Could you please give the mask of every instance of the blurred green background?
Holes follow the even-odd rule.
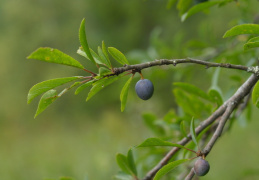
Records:
[[[86,17],[86,30],[90,46],[95,50],[103,39],[107,46],[117,47],[135,62],[143,62],[151,59],[145,57],[170,58],[181,58],[189,56],[195,56],[191,49],[181,49],[187,46],[190,39],[198,40],[206,42],[206,46],[214,47],[220,42],[228,41],[221,38],[224,32],[242,18],[244,22],[251,22],[259,9],[256,1],[250,1],[249,5],[244,8],[232,3],[219,9],[214,7],[208,15],[198,14],[182,23],[175,8],[166,10],[166,1],[152,0],[147,1],[137,0],[101,0],[97,1],[89,0],[60,1],[56,0],[0,0],[0,7],[0,80],[1,84],[0,117],[0,180],[18,180],[56,179],[62,176],[70,176],[76,179],[110,179],[119,170],[116,164],[115,157],[117,152],[126,153],[130,147],[138,144],[152,135],[143,122],[141,116],[142,112],[153,112],[160,118],[170,109],[176,106],[172,92],[172,82],[177,81],[191,82],[206,90],[210,87],[211,71],[198,66],[193,66],[195,77],[188,75],[189,69],[178,67],[174,68],[162,67],[144,71],[145,77],[150,78],[155,84],[155,95],[150,101],[144,102],[135,96],[133,84],[129,93],[128,103],[125,112],[121,113],[120,108],[119,94],[125,80],[108,87],[86,103],[87,91],[75,96],[72,91],[61,98],[36,119],[33,118],[37,105],[37,99],[29,105],[26,104],[26,96],[32,85],[48,79],[85,74],[74,68],[25,59],[29,54],[39,47],[50,47],[59,49],[77,59],[92,70],[95,70],[93,66],[75,53],[79,46],[78,31],[81,20]],[[223,179],[229,180],[244,179],[259,179],[258,153],[259,145],[259,133],[258,110],[254,108],[252,121],[245,125],[236,123],[233,129],[222,137],[208,157],[211,165],[211,171],[204,179],[210,180]],[[224,92],[231,88],[236,89],[237,85],[229,83],[228,73],[239,73],[234,71],[228,72],[223,69],[221,82]],[[162,47],[154,51],[153,46]],[[249,75],[244,74],[244,79]],[[244,177],[248,172],[249,176]]]

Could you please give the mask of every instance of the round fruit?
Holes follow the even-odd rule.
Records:
[[[139,97],[140,98],[144,100],[147,100],[151,98],[153,94],[154,90],[154,87],[151,81],[147,79],[142,79],[140,80],[136,83],[135,90],[137,94]]]
[[[198,176],[202,176],[206,175],[209,171],[210,170],[210,166],[208,162],[208,161],[205,160],[201,158],[197,160],[194,165],[194,170],[196,175]]]

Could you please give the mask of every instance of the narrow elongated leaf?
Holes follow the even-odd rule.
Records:
[[[184,122],[183,120],[180,124],[180,129],[181,133],[185,136],[184,137],[188,138],[187,135],[184,123]]]
[[[132,75],[125,84],[123,88],[122,89],[120,96],[121,106],[121,112],[123,112],[125,108],[127,100],[128,92],[130,85],[131,82],[133,78],[132,79]]]
[[[241,24],[243,25],[238,25],[234,27],[233,27],[224,34],[223,38],[234,36],[240,35],[243,34],[259,34],[259,25],[257,24]]]
[[[93,86],[88,94],[88,96],[86,100],[87,101],[97,93],[105,87],[109,85],[120,78],[122,76],[113,76],[111,77],[104,78],[100,80],[99,80],[93,84]]]
[[[126,156],[120,153],[118,155],[117,153],[116,159],[117,163],[123,172],[124,172],[131,175],[132,173],[130,168],[129,167],[128,161]]]
[[[158,138],[149,138],[144,141],[144,142],[137,146],[138,147],[147,147],[162,146],[170,146],[174,147],[185,148],[184,146],[177,144],[162,140]]]
[[[102,63],[111,69],[112,68],[109,58],[108,60],[106,56],[101,48],[101,47],[98,46],[98,53],[101,59]]]
[[[199,88],[191,84],[179,82],[175,82],[174,84],[173,82],[173,85],[187,92],[188,93],[198,96],[206,100],[211,101],[211,99],[209,95],[205,92]]]
[[[128,60],[126,58],[123,53],[122,53],[117,49],[113,47],[108,47],[108,51],[115,60],[119,62],[119,63],[123,65],[128,64],[129,64]]]
[[[102,49],[103,53],[105,56],[107,60],[107,61],[110,65],[112,67],[109,57],[107,49],[104,41],[102,41]]]
[[[221,3],[223,1],[207,1],[209,2],[200,3],[194,6],[187,11],[189,12],[186,12],[186,13],[182,15],[181,20],[184,21],[191,16],[195,14],[211,7]]]
[[[89,81],[80,86],[76,89],[75,94],[76,95],[86,88],[92,85],[95,81],[93,80],[91,81]]]
[[[170,163],[169,163],[161,168],[156,174],[153,180],[157,180],[161,179],[162,175],[163,176],[174,169],[175,168],[181,164],[187,161],[189,161],[189,159],[183,159],[181,160],[174,161]]]
[[[57,93],[56,90],[51,90],[47,91],[46,93],[44,93],[39,102],[38,107],[36,113],[34,117],[35,118],[42,112],[52,103],[56,100],[58,96],[57,97]]]
[[[248,40],[248,44],[250,42],[259,42],[259,36],[255,37],[254,37]]]
[[[75,76],[77,77],[71,77],[61,78],[53,79],[41,82],[33,86],[29,91],[27,99],[27,103],[29,104],[34,98],[47,91],[64,84],[70,82],[74,80],[82,78],[79,76]]]
[[[194,123],[194,119],[191,120],[190,130],[193,142],[197,145],[195,146],[198,146],[196,135]]]
[[[34,59],[43,61],[53,63],[61,64],[70,66],[82,69],[84,69],[84,67],[76,60],[70,56],[56,49],[46,47],[44,48],[39,48],[27,57],[29,59]]]
[[[252,96],[252,101],[254,105],[258,108],[259,108],[259,82],[257,82],[253,89]]]
[[[95,65],[96,63],[90,51],[87,40],[85,30],[85,19],[83,19],[80,26],[79,33],[79,37],[80,43],[83,48],[84,51],[87,55],[90,61],[92,61]]]
[[[137,175],[137,171],[134,159],[132,149],[129,149],[127,156],[127,159],[129,167],[134,174],[136,177]]]

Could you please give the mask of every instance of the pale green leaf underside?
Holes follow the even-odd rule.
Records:
[[[29,104],[34,98],[47,91],[64,84],[70,82],[74,80],[82,78],[80,76],[76,76],[74,77],[69,77],[53,79],[41,82],[33,86],[29,91],[27,99],[27,103]]]
[[[39,48],[27,57],[29,59],[34,59],[43,61],[53,63],[61,64],[70,66],[75,67],[82,69],[84,69],[84,67],[76,60],[70,56],[56,49],[46,47],[44,48]]]
[[[184,21],[189,17],[197,13],[209,8],[222,2],[223,1],[211,1],[213,2],[207,1],[209,2],[200,3],[194,6],[187,11],[189,12],[186,12],[186,13],[182,15],[181,20]]]
[[[240,35],[243,34],[259,34],[259,25],[257,24],[241,24],[243,25],[238,25],[234,27],[233,27],[224,34],[223,38],[234,36]]]
[[[35,118],[42,112],[52,103],[56,100],[58,96],[57,97],[57,93],[56,90],[52,90],[54,89],[50,90],[45,93],[44,93],[39,102],[38,107],[36,113],[34,117]]]
[[[181,160],[174,161],[170,163],[169,163],[161,168],[156,174],[153,180],[158,180],[163,176],[174,169],[175,168],[181,164],[187,161],[189,161],[189,159],[183,159]]]
[[[127,100],[129,87],[130,87],[130,84],[133,78],[131,76],[125,84],[122,90],[120,95],[121,107],[121,112],[123,112],[125,108]]]
[[[252,96],[252,101],[254,105],[258,108],[259,108],[259,82],[257,82],[253,89]]]
[[[123,53],[122,53],[117,49],[113,47],[108,47],[108,51],[115,60],[119,62],[119,63],[123,65],[128,64],[129,64],[128,60],[126,58]]]
[[[83,19],[80,26],[79,33],[79,39],[80,43],[83,48],[84,51],[87,55],[88,56],[90,61],[92,61],[95,65],[96,63],[89,49],[89,48],[86,36],[85,29],[85,19]]]
[[[138,147],[147,147],[162,146],[169,146],[174,147],[185,148],[184,146],[177,144],[162,140],[158,138],[149,138],[144,141],[144,142],[137,146]]]

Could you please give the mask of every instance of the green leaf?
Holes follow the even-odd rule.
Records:
[[[252,94],[252,101],[254,105],[258,108],[259,108],[259,82],[257,82],[253,89]]]
[[[74,76],[76,77],[71,77],[61,78],[53,79],[41,82],[33,86],[29,91],[27,99],[27,103],[29,104],[34,98],[47,91],[64,84],[70,82],[74,80],[82,78],[79,76]]]
[[[62,177],[58,180],[73,180],[73,178],[67,177]]]
[[[99,64],[103,64],[102,60],[90,47],[89,51],[90,49],[91,54],[94,59],[95,63]],[[91,60],[82,47],[79,47],[79,49],[77,51],[78,54],[88,59],[89,60]]]
[[[104,88],[120,78],[122,76],[120,75],[118,76],[106,77],[93,83],[93,86],[88,94],[88,96],[86,100],[87,101],[97,93]]]
[[[129,149],[127,156],[127,159],[129,167],[134,174],[136,177],[137,175],[137,171],[134,159],[132,149]]]
[[[121,64],[123,65],[128,64],[129,64],[128,60],[126,58],[123,53],[122,53],[117,49],[113,47],[108,47],[108,50],[112,57]]]
[[[194,123],[194,119],[191,120],[190,130],[193,142],[197,145],[195,146],[198,146],[196,135]]]
[[[183,159],[181,160],[174,161],[170,163],[169,163],[161,168],[156,174],[153,180],[158,180],[163,176],[174,169],[175,168],[181,164],[187,161],[189,161],[189,159]]]
[[[221,96],[220,92],[219,92],[215,89],[210,89],[208,95],[209,93],[209,95],[214,102],[216,102],[217,106],[221,106],[223,104],[223,100]]]
[[[123,112],[125,108],[127,100],[129,87],[130,87],[130,84],[133,78],[132,75],[125,84],[123,88],[122,89],[120,96],[121,106],[121,112]]]
[[[92,61],[95,65],[96,63],[89,49],[89,47],[87,41],[85,30],[85,19],[83,19],[80,26],[79,33],[79,37],[80,43],[83,48],[83,49],[90,61]]]
[[[111,63],[109,59],[108,60],[102,49],[100,49],[102,48],[98,46],[98,53],[101,59],[102,63],[111,69],[112,69]]]
[[[162,146],[169,146],[181,148],[185,148],[184,146],[177,144],[162,140],[158,138],[149,138],[144,141],[144,142],[137,146],[138,147],[147,147]]]
[[[111,70],[108,69],[104,67],[100,67],[99,70],[99,74],[100,76],[104,76],[110,74],[112,74]]]
[[[240,35],[243,34],[259,34],[259,25],[257,24],[241,24],[243,25],[238,25],[234,27],[233,27],[224,34],[223,38],[234,36]]]
[[[132,176],[121,171],[119,173],[114,176],[114,180],[132,180]]]
[[[185,127],[184,122],[183,120],[180,124],[180,129],[181,133],[185,136],[184,137],[188,138]]]
[[[169,9],[175,4],[177,0],[168,0],[167,5],[167,9]]]
[[[109,63],[110,67],[112,67],[109,57],[107,49],[104,41],[102,41],[102,48],[103,54],[104,54],[106,58],[108,63]]]
[[[183,90],[188,93],[198,96],[206,100],[211,101],[210,97],[207,93],[195,86],[191,84],[179,82],[175,82],[174,84],[173,82],[173,85]]]
[[[52,103],[56,100],[58,96],[57,97],[57,93],[56,90],[51,90],[47,91],[46,93],[44,93],[39,102],[38,107],[36,113],[34,117],[35,118],[42,112]]]
[[[53,63],[61,64],[70,66],[75,67],[82,69],[84,69],[84,67],[76,60],[70,56],[56,49],[46,47],[44,48],[39,48],[27,57],[29,59],[34,59],[48,62]]]
[[[259,42],[251,42],[244,44],[244,50],[247,50],[253,48],[258,48],[259,46]]]
[[[193,0],[179,0],[177,6],[178,11],[179,9],[180,15],[181,15],[187,11],[192,4],[193,2]]]
[[[194,6],[187,11],[189,12],[187,12],[181,16],[181,21],[184,21],[191,16],[197,13],[209,8],[222,2],[223,1],[207,1],[209,2],[200,3]]]
[[[128,161],[126,156],[120,153],[118,155],[117,153],[116,159],[117,163],[123,172],[124,172],[131,175],[132,173],[130,168],[129,167]]]
[[[79,94],[81,91],[90,86],[96,81],[94,80],[90,81],[89,81],[78,87],[75,92],[75,95]]]

